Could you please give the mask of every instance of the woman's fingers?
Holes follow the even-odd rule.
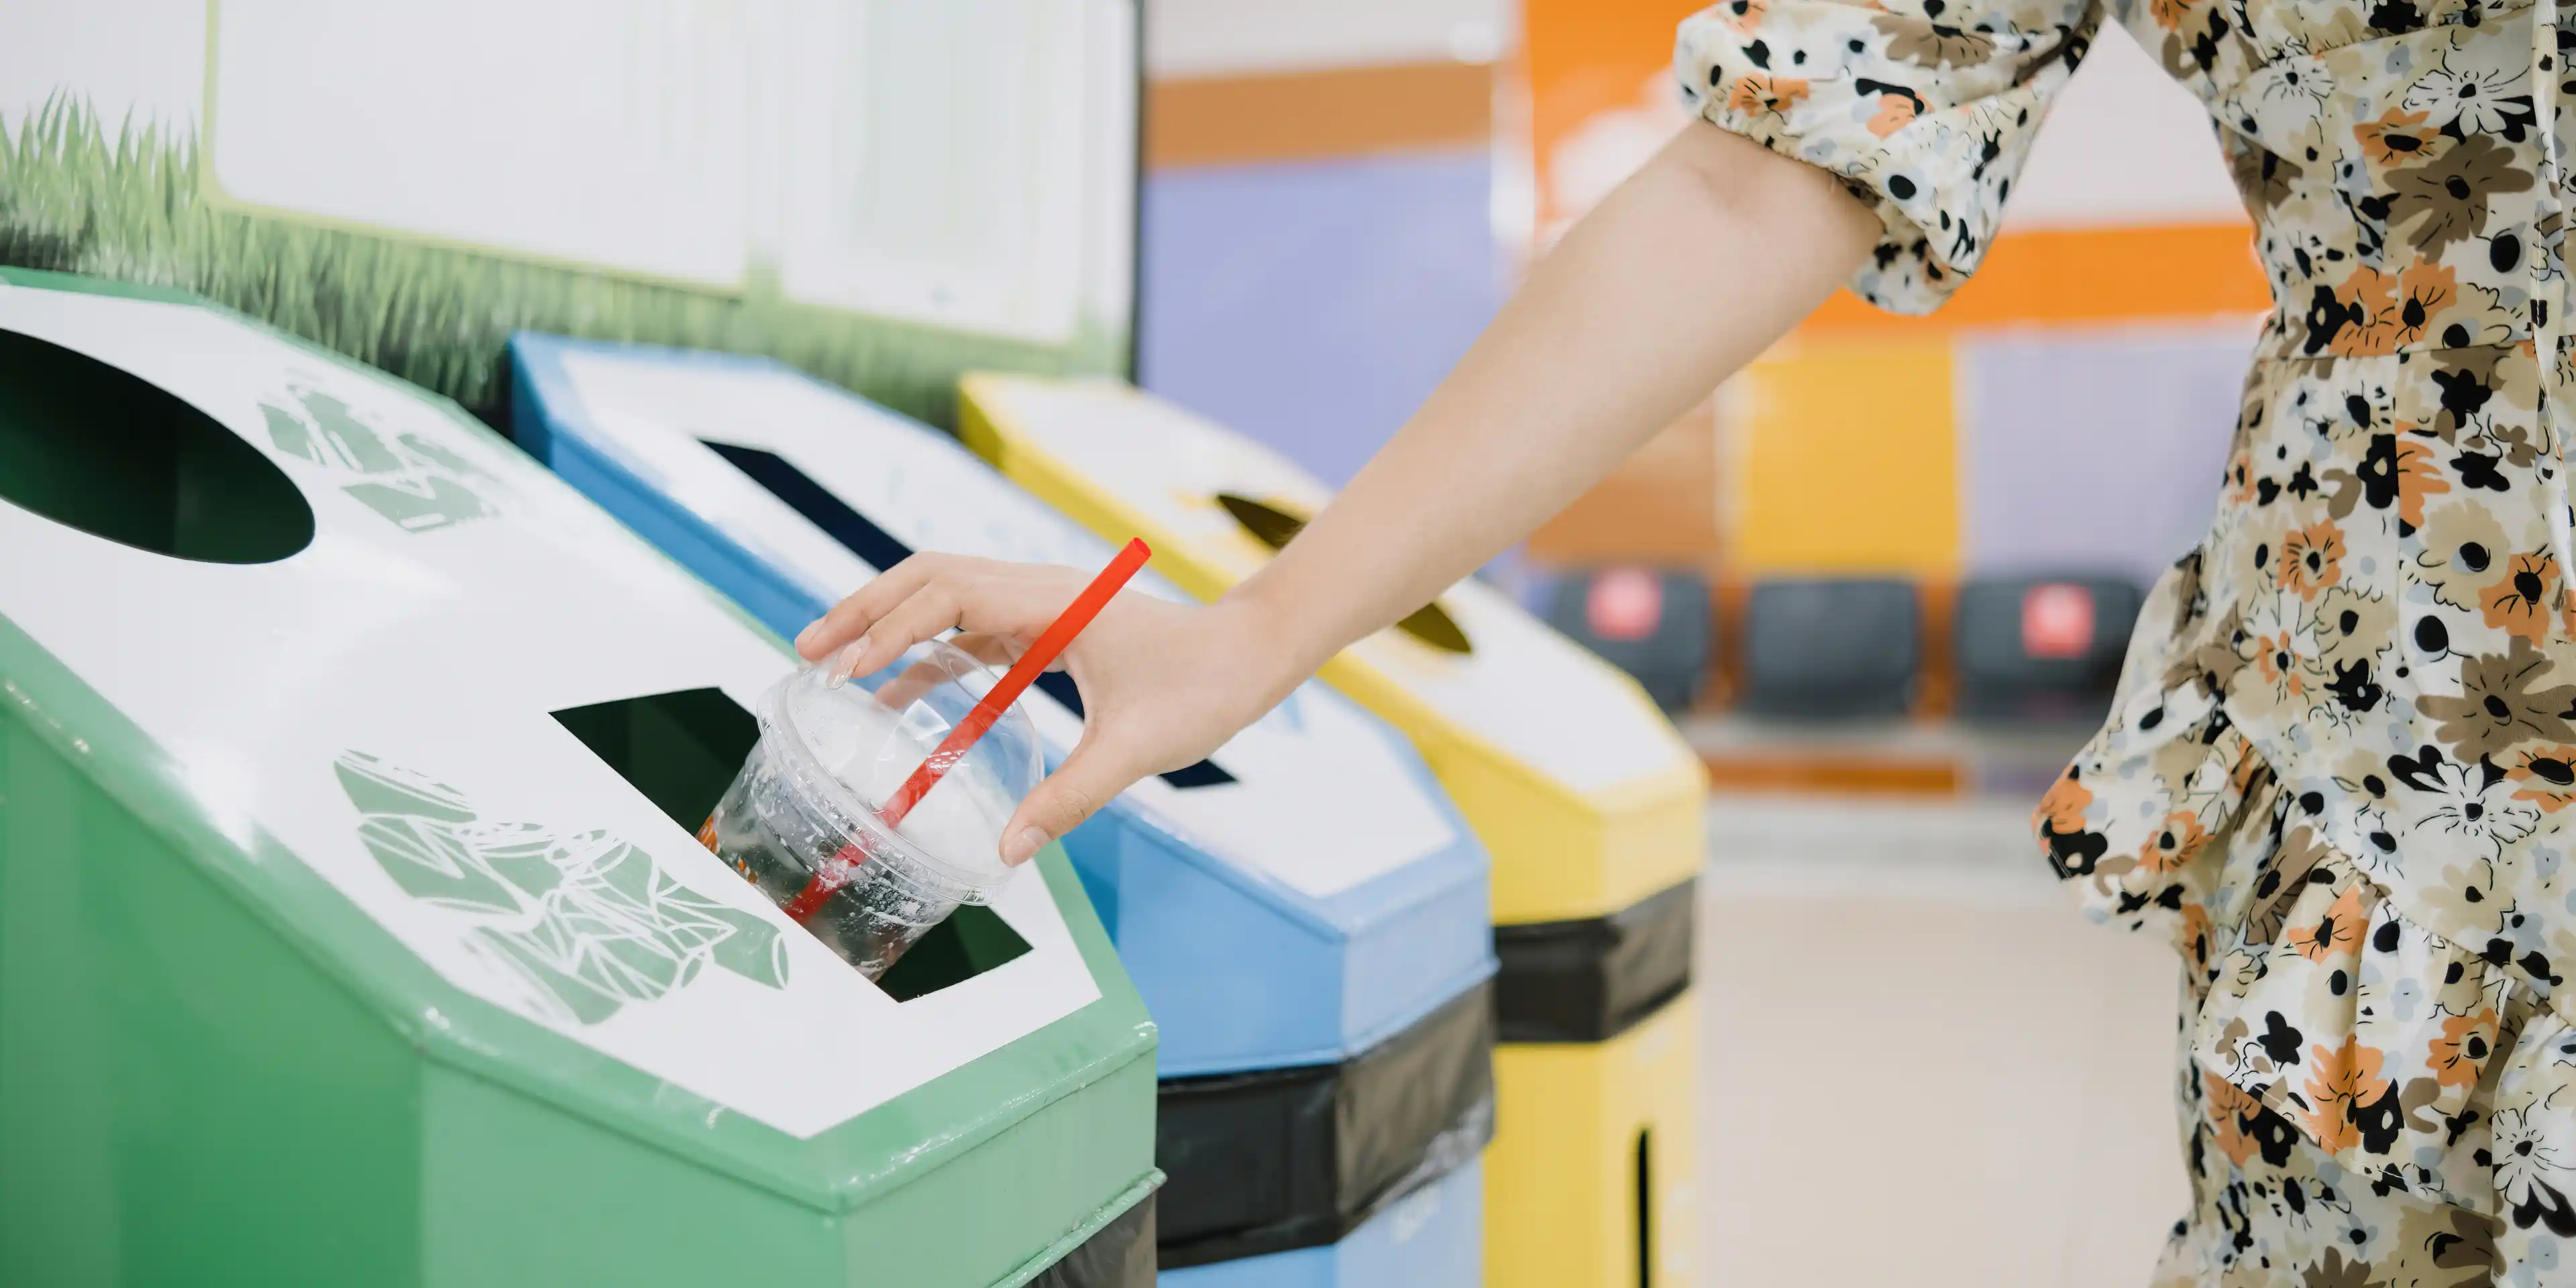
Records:
[[[881,706],[898,713],[951,677],[950,673],[934,661],[925,659],[915,663],[877,689],[875,699]]]
[[[1001,858],[1016,865],[1070,831],[1148,772],[1198,759],[1189,748],[1219,745],[1234,726],[1222,726],[1234,704],[1225,667],[1211,663],[1243,651],[1211,638],[1212,610],[1185,607],[1131,592],[1119,594],[1057,663],[1073,669],[1091,719],[1073,753],[1023,801],[1002,833]],[[958,629],[960,642],[993,667],[1004,667],[1072,603],[1090,577],[1081,570],[925,554],[908,559],[859,589],[798,636],[798,652],[810,659],[827,659],[837,677],[881,672],[919,642]],[[908,698],[914,679],[894,676],[879,692],[881,702]],[[1102,720],[1110,720],[1119,732],[1102,737]]]
[[[881,666],[901,648],[953,626],[1022,641],[1035,636],[1071,601],[1089,579],[1077,570],[1050,566],[1013,564],[948,555],[927,554],[910,557],[851,594],[799,634],[795,649],[805,659],[819,661],[853,641],[872,636],[877,640],[866,650],[868,663]],[[884,642],[905,635],[902,644],[886,652]],[[940,623],[925,633],[919,627],[924,620]]]
[[[936,636],[960,624],[961,610],[957,594],[943,585],[926,585],[880,616],[836,662],[834,679],[844,679],[853,675],[867,675],[895,660],[914,644]]]
[[[1102,747],[1099,739],[1087,733],[1058,769],[1029,793],[1005,828],[1000,850],[1004,863],[1015,866],[1025,862],[1049,841],[1063,837],[1143,775],[1123,768],[1124,758]]]
[[[809,661],[818,661],[859,636],[937,575],[946,559],[938,555],[914,555],[881,574],[844,599],[800,632],[794,644],[798,653]]]

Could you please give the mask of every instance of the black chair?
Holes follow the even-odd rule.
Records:
[[[1801,719],[1832,719],[1904,715],[1911,705],[1921,664],[1919,593],[1910,582],[1885,579],[1764,580],[1751,587],[1744,614],[1741,709],[1752,714]]]
[[[1696,697],[1707,673],[1713,648],[1714,622],[1710,587],[1698,573],[1687,570],[1616,566],[1569,572],[1556,581],[1545,616],[1548,623],[1635,678],[1657,705],[1669,714],[1686,710]]]
[[[2071,721],[2099,718],[2108,705],[2128,639],[2141,607],[2142,593],[2133,581],[2114,575],[1973,577],[1962,584],[1954,607],[1953,630],[1960,714],[1980,720]]]

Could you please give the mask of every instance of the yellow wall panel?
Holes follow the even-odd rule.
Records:
[[[1726,445],[1723,481],[1729,565],[1739,576],[1886,573],[1941,579],[1956,575],[1960,559],[1960,508],[1952,346],[1937,339],[1822,342],[1783,349],[1754,364],[1728,389],[1720,426]]]

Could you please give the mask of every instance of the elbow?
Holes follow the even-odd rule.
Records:
[[[1882,228],[1876,212],[1848,189],[1842,179],[1821,167],[1793,159],[1721,127],[1698,120],[1675,137],[1652,163],[1724,223],[1758,229],[1830,229],[1855,246],[1854,258],[1876,240]]]

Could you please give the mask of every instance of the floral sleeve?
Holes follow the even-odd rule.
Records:
[[[1836,174],[1880,215],[1888,231],[1850,283],[1855,293],[1883,308],[1905,313],[1929,313],[1976,270],[2042,115],[2085,51],[2102,16],[2100,0],[1727,0],[1682,22],[1674,63],[1690,107],[1710,122]]]

